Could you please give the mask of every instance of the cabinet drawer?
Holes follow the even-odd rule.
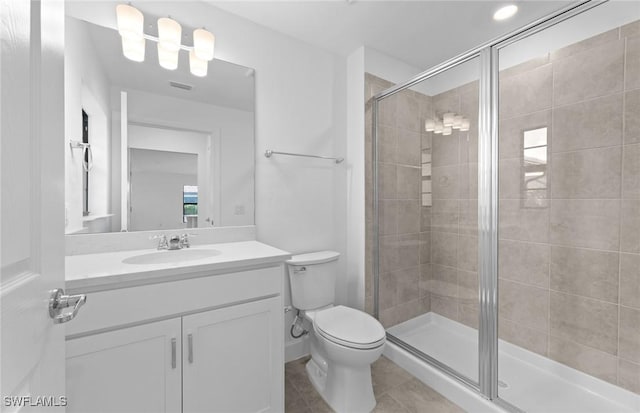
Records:
[[[73,321],[67,324],[66,335],[70,336],[141,323],[148,321],[167,318],[192,312],[226,306],[238,303],[281,294],[284,271],[282,266],[188,279],[184,280],[97,292],[87,294],[87,302]]]

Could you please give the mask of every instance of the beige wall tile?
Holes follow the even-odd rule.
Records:
[[[460,181],[458,168],[457,164],[452,166],[434,167],[432,169],[432,191],[434,199],[458,199],[460,190]]]
[[[560,107],[553,109],[553,139],[551,147],[553,152],[560,152],[618,145],[622,144],[622,119],[623,97],[622,93],[615,94]]]
[[[431,231],[431,263],[443,265],[452,267],[456,267],[457,263],[458,241],[458,234]]]
[[[549,275],[550,247],[545,244],[537,244],[505,240],[499,240],[499,277],[505,279],[533,285],[544,288],[548,288],[549,284]]]
[[[421,232],[420,235],[420,264],[425,264],[430,263],[431,259],[431,236],[430,232]]]
[[[640,116],[637,115],[640,113],[640,89],[636,89],[625,93],[624,97],[625,101],[624,103],[625,107],[624,116],[624,143],[627,144],[640,143]]]
[[[531,70],[521,74],[501,79],[500,86],[500,118],[505,119],[546,109],[551,107],[552,97],[552,66],[549,64]]]
[[[478,132],[469,130],[471,131],[465,132],[459,132],[459,163],[478,163]]]
[[[464,163],[459,165],[459,198],[464,199],[478,199],[478,163]]]
[[[440,296],[435,294],[431,294],[430,299],[431,311],[453,320],[458,320],[458,302],[457,298],[445,297]]]
[[[622,358],[636,363],[640,363],[640,310],[621,306],[620,311],[619,338],[619,350],[618,355]]]
[[[421,207],[420,210],[421,215],[420,218],[420,227],[422,232],[431,230],[431,207]]]
[[[622,200],[621,211],[622,216],[621,219],[620,242],[620,250],[624,252],[640,253],[640,200]]]
[[[625,89],[628,90],[640,88],[640,37],[627,38],[626,51],[625,74]]]
[[[500,239],[506,239],[539,242],[547,242],[549,238],[549,208],[525,208],[520,200],[501,200],[499,204],[499,217]]]
[[[380,199],[393,199],[397,198],[397,167],[393,164],[389,164],[381,163],[378,165],[379,181],[379,193]]]
[[[567,58],[557,60],[553,64],[553,73],[554,81],[553,96],[555,105],[562,105],[576,102],[621,91],[623,90],[624,54],[624,40],[616,40],[573,55]]]
[[[478,305],[467,305],[460,303],[458,305],[458,312],[459,322],[460,322],[478,331],[479,325],[479,312]]]
[[[422,130],[419,119],[419,103],[416,94],[410,90],[406,90],[397,94],[398,98],[397,111],[396,115],[398,128],[416,132],[420,132]]]
[[[397,163],[397,148],[398,144],[397,131],[396,127],[383,126],[381,125],[378,129],[379,162],[390,163]]]
[[[431,97],[434,113],[437,116],[441,117],[444,113],[449,112],[459,112],[460,108],[459,90],[456,88]]]
[[[398,199],[419,199],[420,191],[420,180],[421,172],[420,168],[401,166],[397,166],[397,195]]]
[[[607,252],[601,251],[552,246],[551,251],[550,284],[551,289],[564,292],[598,299],[618,304],[619,255],[617,252]]]
[[[417,200],[411,199],[413,200],[397,200],[397,228],[398,234],[416,233],[420,232],[420,206]]]
[[[543,66],[549,63],[549,54],[545,53],[543,56],[535,57],[522,63],[507,68],[500,71],[500,81],[512,76],[519,75],[530,71],[541,66]]]
[[[551,203],[550,226],[550,238],[552,243],[561,245],[615,251],[619,246],[619,227],[618,223],[620,206],[620,200],[554,200]]]
[[[458,250],[457,267],[463,270],[474,272],[478,271],[478,238],[473,236],[458,235]]]
[[[604,380],[612,383],[616,383],[617,375],[617,358],[607,353],[598,350],[583,346],[577,343],[557,337],[551,336],[549,344],[549,356],[550,358]]]
[[[427,285],[427,289],[431,294],[435,294],[443,298],[449,298],[454,299],[458,297],[458,276],[456,268],[433,264],[431,266],[431,278]]]
[[[574,152],[556,153],[552,155],[551,193],[553,198],[580,198],[585,199],[620,198],[620,168],[622,152],[621,147],[616,147],[582,150]]]
[[[453,131],[451,135],[445,136],[441,134],[435,134],[432,138],[432,162],[434,167],[458,164],[459,158],[459,140],[458,131]]]
[[[595,47],[607,44],[613,41],[618,40],[620,28],[617,28],[601,33],[597,35],[556,50],[550,53],[550,58],[552,61],[571,56],[577,53],[583,52]]]
[[[379,125],[382,125],[396,128],[397,120],[398,96],[397,94],[385,98],[379,101],[379,114],[378,119]]]
[[[501,279],[499,282],[499,317],[521,324],[526,327],[538,330],[546,331],[549,320],[549,296],[548,291],[540,288]]]
[[[523,199],[525,196],[522,186],[524,170],[521,158],[514,158],[510,159],[503,159],[499,161],[499,195],[500,199]]]
[[[519,323],[512,322],[505,319],[499,319],[499,338],[513,344],[542,355],[547,356],[548,340],[548,336],[546,331],[542,331],[529,328]]]
[[[618,306],[598,300],[551,291],[550,310],[550,335],[577,342],[586,346],[601,350],[613,355],[617,355],[618,317]]]
[[[460,304],[478,308],[479,304],[479,285],[477,272],[471,272],[458,269],[457,273],[458,289],[458,295]]]
[[[625,145],[623,151],[624,153],[623,158],[623,198],[628,199],[636,199],[640,200],[640,144],[635,144],[631,145]]]
[[[548,142],[551,142],[552,123],[551,110],[543,110],[522,116],[506,119],[500,119],[499,128],[499,155],[500,159],[511,158],[522,158],[523,154],[523,146],[524,132],[528,130],[537,129],[547,127],[547,136]]]
[[[395,274],[396,271],[392,272],[381,272],[379,280],[379,289],[380,293],[379,298],[379,310],[385,310],[393,307],[398,304],[397,299],[397,290],[398,278]]]
[[[397,234],[398,230],[398,201],[394,200],[380,200],[379,203],[379,227],[380,235],[392,235]]]
[[[622,387],[636,393],[640,393],[640,364],[631,363],[625,360],[620,359],[618,369],[618,384]]]
[[[433,231],[456,233],[458,232],[459,218],[458,205],[458,201],[454,199],[434,199],[431,211],[431,226]]]
[[[629,23],[625,25],[620,28],[620,37],[622,38],[627,37],[640,36],[640,20],[636,20],[636,21]]]
[[[390,235],[388,236],[380,236],[379,240],[380,246],[379,250],[380,270],[381,273],[385,272],[389,272],[398,269],[398,235]]]
[[[620,254],[620,304],[624,306],[640,309],[640,255],[634,254]]]
[[[419,166],[421,165],[421,138],[419,132],[409,131],[400,129],[398,130],[397,145],[397,162],[404,165]]]
[[[414,234],[398,235],[398,264],[396,268],[401,269],[420,266],[420,241],[419,234]]]
[[[430,293],[430,290],[432,282],[432,264],[421,264],[420,269],[420,278],[419,282],[420,296],[423,297],[428,297]]]
[[[419,299],[420,297],[419,289],[420,273],[420,267],[413,267],[398,271],[393,273],[396,278],[397,288],[396,292],[397,296],[396,300],[397,304],[402,304]]]
[[[478,203],[477,199],[463,199],[458,202],[459,228],[459,233],[463,235],[471,235],[478,236]]]

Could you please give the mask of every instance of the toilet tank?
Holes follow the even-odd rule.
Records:
[[[321,251],[305,254],[295,255],[290,259],[286,260],[291,287],[292,305],[296,308],[302,310],[310,310],[320,308],[334,303],[335,293],[335,286],[337,267],[337,261],[340,255],[337,251]]]

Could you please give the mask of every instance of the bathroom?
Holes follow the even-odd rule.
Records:
[[[517,2],[517,14],[500,22],[491,17],[506,2],[130,2],[144,16],[145,62],[124,59],[114,1],[2,1],[1,111],[2,249],[0,352],[2,411],[26,411],[51,401],[57,411],[374,411],[640,411],[640,242],[638,115],[640,4],[634,1],[586,2]],[[322,370],[323,337],[315,304],[307,308],[292,296],[292,283],[301,274],[329,274],[330,303],[375,333],[375,355],[357,375],[355,396],[328,394],[312,377],[310,365]],[[183,27],[177,70],[158,66],[156,19],[168,16]],[[190,73],[189,49],[194,43],[193,30],[203,28],[215,36],[215,53],[204,78]],[[175,179],[184,180],[171,194],[151,198]],[[64,306],[50,309],[52,292],[61,287]],[[176,217],[159,216],[169,205]],[[165,92],[146,90],[156,81]],[[150,342],[148,347],[121,344]]]

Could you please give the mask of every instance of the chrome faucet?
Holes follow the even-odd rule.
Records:
[[[169,249],[169,243],[166,235],[165,234],[162,234],[158,235],[152,236],[148,239],[159,239],[157,247],[158,250],[164,250]]]
[[[169,238],[164,234],[156,235],[149,238],[150,239],[159,239],[158,243],[157,250],[178,250],[184,248],[190,248],[190,243],[189,236],[193,234],[184,233],[180,235],[174,235]]]
[[[180,242],[181,248],[190,248],[190,244],[189,235],[191,234],[183,233],[180,237]]]
[[[169,240],[168,250],[175,250],[180,249],[182,248],[182,244],[181,239],[178,235],[173,235]]]

